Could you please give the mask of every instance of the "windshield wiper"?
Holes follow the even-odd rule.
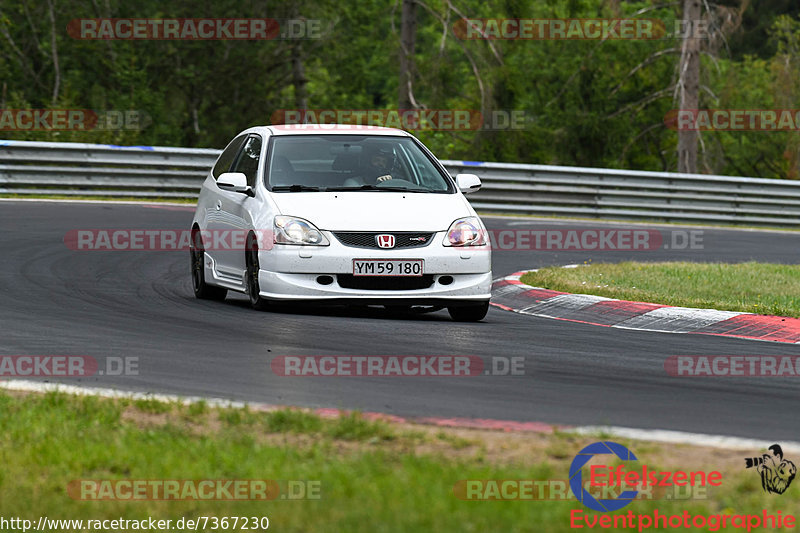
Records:
[[[357,187],[330,187],[326,188],[326,191],[379,191],[402,192],[431,192],[426,189],[384,186],[379,186],[367,184]]]
[[[321,191],[319,187],[303,185],[299,184],[294,184],[290,185],[273,186],[271,191],[279,191],[300,192],[305,191],[316,192]]]
[[[360,186],[354,186],[356,187],[350,186],[346,187],[344,186],[334,187],[330,187],[326,188],[326,191],[347,191],[370,190],[374,190],[378,188],[374,185],[362,185]]]

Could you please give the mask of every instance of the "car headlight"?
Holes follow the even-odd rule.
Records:
[[[486,231],[483,226],[478,217],[467,217],[455,220],[448,230],[443,242],[443,246],[452,246],[456,247],[467,246],[483,246],[487,244],[486,239]]]
[[[274,217],[274,242],[278,244],[310,245],[315,246],[328,246],[330,241],[311,223],[305,219],[289,216],[279,215]]]

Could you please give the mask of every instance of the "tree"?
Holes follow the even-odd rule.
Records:
[[[400,51],[400,62],[398,96],[398,109],[402,110],[411,109],[416,107],[413,93],[414,63],[414,58],[417,26],[416,5],[416,0],[402,0],[401,20]]]
[[[700,37],[698,25],[701,19],[701,0],[684,0],[682,21],[685,34],[683,40],[679,65],[679,78],[678,82],[679,100],[679,110],[699,110],[700,70]],[[678,129],[678,172],[685,173],[697,173],[697,155],[698,133],[696,129]]]

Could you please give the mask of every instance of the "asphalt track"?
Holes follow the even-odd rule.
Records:
[[[260,313],[250,309],[243,295],[230,296],[225,303],[198,301],[192,296],[187,252],[73,251],[63,244],[64,235],[71,229],[187,229],[192,213],[185,208],[51,202],[0,202],[0,325],[3,337],[0,355],[51,355],[138,356],[139,376],[103,376],[63,380],[71,384],[212,397],[286,405],[359,409],[408,416],[470,417],[578,425],[603,425],[676,430],[756,438],[766,441],[798,440],[797,411],[800,401],[800,378],[675,378],[664,373],[664,360],[672,355],[800,355],[800,346],[717,337],[619,330],[520,315],[492,308],[484,323],[454,324],[444,311],[402,319],[392,318],[379,309],[362,311],[308,307]],[[800,234],[704,228],[702,249],[617,252],[499,251],[494,254],[494,276],[499,277],[526,268],[587,261],[656,260],[797,262]],[[278,355],[476,355],[488,363],[492,356],[524,357],[526,375],[447,378],[281,377],[271,372],[270,361]],[[601,223],[533,220],[484,217],[490,229],[599,228]]]

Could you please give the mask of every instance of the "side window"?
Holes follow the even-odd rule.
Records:
[[[247,178],[247,182],[250,187],[255,187],[257,174],[260,158],[262,143],[260,136],[252,135],[244,142],[244,147],[240,154],[231,171],[244,173]]]
[[[225,149],[220,156],[215,165],[212,172],[216,181],[223,172],[228,172],[239,150],[247,135],[241,135],[233,140]]]

